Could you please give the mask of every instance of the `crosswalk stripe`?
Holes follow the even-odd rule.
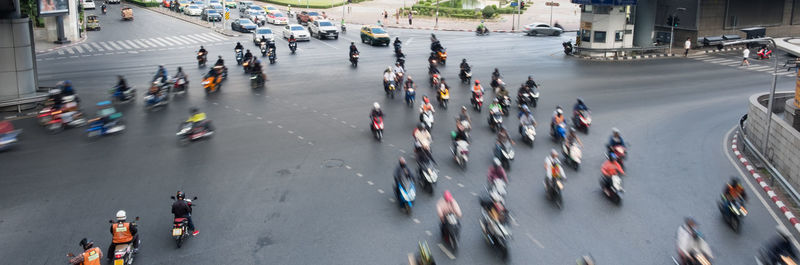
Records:
[[[713,63],[725,61],[729,60],[730,59],[723,58],[720,58],[716,59],[702,60],[704,61]]]
[[[113,41],[108,41],[107,43],[112,47],[117,50],[122,50],[123,48],[118,45]]]
[[[152,38],[148,39],[148,40],[153,42],[162,47],[167,46],[167,44],[165,44],[165,43],[161,41],[156,38]]]
[[[212,39],[222,41],[226,40],[225,38],[213,33],[204,33],[203,35],[207,36]]]
[[[131,49],[131,47],[126,44],[122,41],[116,41],[112,43],[116,43],[124,49]]]
[[[184,41],[185,42],[190,43],[188,44],[193,44],[197,43],[197,41],[193,39],[189,38],[185,36],[176,36],[174,37]]]
[[[63,49],[60,49],[56,52],[60,55],[64,55],[64,53],[65,53]]]
[[[183,40],[176,37],[166,37],[164,38],[168,38],[168,39],[181,45],[185,45],[189,44],[189,43]]]
[[[125,43],[134,48],[135,49],[141,48],[136,44],[134,43],[130,40],[125,40]]]
[[[66,52],[70,54],[75,54],[75,52],[70,48],[72,47],[69,47],[65,48]]]
[[[100,42],[98,43],[106,49],[104,50],[111,51],[115,49],[110,46],[105,42]]]
[[[205,37],[200,34],[194,34],[196,35],[191,35],[193,36],[199,39],[200,39],[205,42],[210,42],[214,41]]]
[[[105,49],[96,43],[92,42],[88,44],[90,44],[91,45],[100,52],[106,51],[105,50]]]
[[[139,40],[147,45],[147,46],[152,47],[156,47],[158,46],[149,40],[147,39],[141,39]]]
[[[194,40],[196,42],[201,42],[199,43],[205,42],[199,38],[196,37],[191,35],[184,35],[183,37]]]
[[[167,44],[167,45],[171,46],[176,45],[170,41],[166,40],[166,38],[162,38],[158,37],[160,38],[154,38],[154,40],[157,40]]]
[[[768,66],[754,66],[749,69],[754,70],[758,70],[767,69],[772,70],[772,68]]]
[[[140,40],[133,40],[131,41],[135,43],[141,48],[146,48],[147,46],[145,43]]]
[[[89,52],[94,52],[94,49],[88,44],[87,44],[83,43],[85,44],[80,45]]]
[[[75,50],[79,53],[84,53],[84,50],[79,46],[73,46]]]
[[[741,64],[740,62],[730,61],[727,61],[723,62],[719,62],[718,64],[729,66],[732,66]]]

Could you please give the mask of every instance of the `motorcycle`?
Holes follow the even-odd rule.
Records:
[[[207,94],[218,92],[221,88],[221,84],[222,78],[215,78],[215,76],[207,74],[201,83],[203,86],[206,93]],[[217,66],[214,68],[220,67],[222,66]]]
[[[490,114],[488,120],[488,124],[490,128],[493,132],[497,132],[503,125],[503,118],[502,113],[498,112],[497,112]]]
[[[475,92],[471,93],[473,94],[471,101],[472,104],[474,109],[479,112],[481,111],[483,103],[483,93],[481,92]]]
[[[566,125],[565,123],[561,123],[556,125],[555,124],[555,128],[552,128],[550,133],[554,142],[559,142],[563,141],[566,137]]]
[[[129,265],[133,263],[134,259],[134,254],[136,254],[134,247],[134,242],[123,244],[119,244],[115,245],[114,251],[113,262],[112,264],[117,265]],[[134,221],[138,221],[141,219],[137,216]],[[109,223],[114,224],[114,220],[109,220]],[[138,241],[136,245],[141,245]]]
[[[350,60],[351,64],[353,67],[357,67],[359,57],[359,53],[352,53],[350,56]]]
[[[154,94],[149,93],[144,97],[145,103],[145,110],[151,110],[161,106],[166,106],[169,102],[169,93],[165,90],[159,88],[159,91]]]
[[[405,56],[400,47],[396,45],[394,50],[395,56],[395,57],[400,58],[406,57]]]
[[[264,88],[265,84],[264,75],[265,74],[256,72],[257,73],[252,73],[250,77],[251,89],[259,89]]]
[[[531,124],[527,124],[525,125],[521,125],[521,130],[522,140],[527,143],[533,147],[534,141],[536,136],[536,132],[535,127]]]
[[[212,129],[209,121],[206,120],[195,124],[191,122],[184,122],[179,126],[179,130],[176,134],[179,144],[184,145],[191,141],[195,141],[204,138],[211,137],[214,133],[213,127]]]
[[[471,67],[466,67],[468,68],[462,69],[460,71],[459,76],[462,82],[462,83],[469,84],[471,81],[472,72],[471,71]]]
[[[289,48],[291,52],[291,54],[295,54],[297,47],[297,43],[295,42],[289,42]]]
[[[171,91],[172,92],[176,94],[183,94],[187,92],[188,90],[188,80],[184,77],[180,77],[182,78],[174,78],[169,82],[173,84]]]
[[[206,65],[207,61],[207,53],[202,52],[198,52],[197,56],[198,66],[198,67],[202,67]]]
[[[741,201],[735,200],[727,200],[723,194],[721,201],[718,203],[719,209],[724,219],[735,232],[740,232],[740,223],[743,218],[748,215],[748,210],[744,206]]]
[[[588,134],[589,128],[591,125],[592,120],[591,117],[591,112],[587,110],[580,110],[575,113],[573,117],[573,123],[576,129],[581,130]]]
[[[409,107],[413,107],[413,106],[415,99],[415,94],[416,96],[415,89],[413,88],[408,88],[407,90],[406,88],[405,99],[405,100],[407,104]]]
[[[395,183],[395,193],[398,204],[408,214],[410,214],[416,196],[416,192],[414,182],[412,178],[401,177],[399,183]]]
[[[614,175],[609,179],[601,175],[600,183],[604,193],[604,195],[616,204],[621,204],[622,194],[624,191],[621,179],[618,175]],[[606,187],[606,181],[611,181],[611,184],[609,188]]]
[[[18,129],[14,130],[10,122],[4,121],[6,122],[0,122],[0,125],[8,126],[7,127],[9,130],[0,134],[0,151],[8,150],[14,146],[18,143],[18,137],[21,133],[23,129]]]
[[[274,64],[276,60],[276,54],[274,49],[269,49],[268,54],[268,59],[269,57],[270,64]]]
[[[78,127],[85,125],[87,122],[82,112],[75,110],[71,111],[58,110],[51,112],[51,119],[44,125],[49,132],[54,134],[63,131],[65,128]]]
[[[502,259],[505,260],[509,258],[509,248],[508,244],[511,237],[510,230],[503,224],[492,219],[484,208],[481,212],[481,217],[479,220],[483,236],[489,246],[496,248],[500,254]]]
[[[705,254],[698,252],[696,252],[692,251],[683,263],[679,264],[679,262],[673,258],[673,262],[674,261],[676,265],[710,265],[712,264],[710,260]]]
[[[499,90],[500,92],[500,87],[505,87],[505,85],[504,81],[501,80],[503,79],[498,78],[494,80],[492,80],[490,84],[496,94]]]
[[[432,255],[432,253],[426,241],[420,241],[419,244],[418,250],[419,252],[416,256],[415,260],[417,260],[415,264],[422,265],[435,265],[436,263]]]
[[[427,192],[432,194],[435,186],[438,180],[438,170],[434,166],[432,159],[427,159],[423,162],[418,162],[418,171],[421,185],[423,190],[427,191]]]
[[[245,74],[251,74],[253,71],[254,70],[255,58],[243,62],[242,67],[243,65],[243,70]]]
[[[468,161],[469,149],[468,151],[469,143],[466,141],[462,140],[454,141],[451,147],[451,152],[453,155],[456,162],[460,167],[465,168]],[[453,132],[453,137],[455,137],[455,132]]]
[[[770,59],[772,52],[773,51],[765,48],[758,51],[757,54],[759,60],[766,59]]]
[[[442,48],[442,49],[436,52],[437,58],[439,63],[443,65],[447,64],[446,63],[447,55],[446,49]]]
[[[88,121],[89,125],[86,131],[88,139],[93,139],[100,136],[122,132],[125,128],[124,122],[122,120],[122,113],[118,112],[114,108],[109,106],[110,102],[106,101],[98,103],[98,106],[108,106],[98,111],[98,117]]]
[[[381,141],[383,136],[384,125],[382,117],[377,117],[377,116],[370,119],[372,120],[371,125],[370,127],[373,133],[375,138],[379,141]]]
[[[102,13],[104,16],[107,12],[107,8],[104,4],[101,8]]]
[[[755,257],[757,265],[794,265],[799,264],[791,257],[792,253],[784,251],[781,251],[781,253],[773,253],[765,248],[761,248],[759,251],[759,256]]]
[[[387,96],[388,96],[393,99],[395,95],[396,88],[395,83],[394,81],[389,81],[385,93],[386,91]]]
[[[623,160],[625,160],[626,159],[627,151],[626,147],[619,145],[615,146],[609,147],[609,153],[613,152],[617,157],[617,161],[624,170],[624,164]]]
[[[566,41],[562,43],[563,48],[565,55],[572,55],[574,51],[573,46],[571,42],[572,41]]]
[[[173,225],[171,231],[172,236],[176,243],[177,248],[181,248],[182,244],[190,234],[187,230],[188,230],[188,218],[175,218],[173,221]],[[197,206],[192,202],[198,198],[195,197],[191,199],[184,199],[187,203],[189,207]],[[176,200],[175,196],[170,197],[172,200]]]
[[[60,108],[56,108],[52,99],[50,99],[44,103],[44,107],[39,111],[37,116],[39,123],[43,126],[47,124],[53,119],[53,115],[67,112],[76,111],[78,110],[78,104],[76,101],[76,95],[71,95],[67,96],[62,96],[62,105]],[[60,93],[59,91],[55,93]]]
[[[508,96],[498,97],[501,108],[503,116],[509,116],[509,111],[511,102],[509,97]]]
[[[443,241],[447,243],[452,251],[457,251],[459,243],[458,239],[460,235],[460,224],[458,219],[456,215],[452,213],[450,213],[445,216],[445,221],[441,224],[442,228],[441,230],[442,236]]]
[[[478,26],[476,29],[476,35],[480,36],[489,35],[490,32],[487,27],[483,26]]]
[[[449,89],[440,89],[438,95],[438,99],[440,104],[443,109],[447,109],[447,105],[450,98],[449,91]]]
[[[517,97],[518,104],[521,108],[523,105],[527,105],[535,108],[537,105],[538,100],[539,96],[539,92],[534,88],[532,88],[532,93],[525,92],[518,94],[518,99]]]
[[[562,196],[563,184],[560,177],[555,177],[555,179],[551,181],[544,180],[545,191],[547,199],[552,201],[559,209],[563,207],[563,200]],[[557,168],[554,167],[555,172]]]
[[[427,130],[431,130],[434,122],[434,117],[432,111],[426,111],[420,114],[420,120],[425,126]]]
[[[128,88],[122,91],[118,91],[117,88],[112,88],[111,87],[110,92],[112,95],[112,99],[116,102],[123,103],[135,100],[136,98],[136,89],[133,87],[126,87]]]
[[[571,166],[574,170],[578,170],[581,163],[582,153],[581,149],[577,143],[572,143],[572,146],[567,146],[566,140],[562,145],[562,152],[565,158],[565,161],[567,165]]]
[[[235,49],[235,56],[237,63],[237,65],[241,65],[243,62],[243,54],[241,49]]]
[[[261,42],[259,46],[260,46],[260,51],[262,55],[262,57],[265,57],[267,54],[267,44],[265,42]]]
[[[440,75],[437,73],[433,73],[435,74],[432,74],[430,79],[431,87],[434,89],[438,89],[440,86]]]
[[[515,153],[512,147],[510,142],[506,142],[501,144],[496,142],[495,145],[494,156],[500,160],[502,165],[506,170],[510,170],[510,162],[515,158]]]

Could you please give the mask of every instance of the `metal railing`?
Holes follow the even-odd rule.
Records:
[[[740,119],[739,126],[739,130],[741,133],[743,142],[745,143],[745,147],[752,153],[765,165],[765,169],[773,176],[773,179],[777,179],[782,188],[786,191],[791,198],[795,205],[800,205],[800,195],[788,181],[770,162],[754,145],[747,137],[744,125],[747,119],[747,115],[745,115]]]
[[[612,57],[620,57],[620,53],[624,52],[630,56],[643,55],[647,53],[664,53],[670,47],[664,46],[643,47],[621,48],[585,48],[576,46],[575,50],[577,54],[581,54],[581,52],[598,53],[603,53],[603,58]],[[613,56],[608,56],[609,53],[613,53]]]

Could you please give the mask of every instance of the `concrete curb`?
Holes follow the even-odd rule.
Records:
[[[141,8],[152,12],[153,12],[168,16],[174,18],[206,28],[208,28],[215,32],[228,37],[238,37],[241,35],[237,34],[232,34],[224,32],[224,29],[215,28],[211,28],[206,25],[203,24],[191,19],[188,19],[183,16],[175,16],[170,14],[166,12],[162,12],[161,7],[149,7],[145,8]]]
[[[780,209],[783,214],[795,229],[800,233],[800,221],[794,215],[786,206],[772,189],[768,185],[764,180],[759,173],[756,172],[754,167],[743,156],[738,147],[738,132],[733,138],[731,142],[731,147],[733,151],[737,158],[740,162],[747,170],[752,177],[767,194],[775,205]]]
[[[625,56],[621,57],[594,57],[588,56],[570,55],[578,58],[587,60],[602,61],[617,61],[636,60],[651,59],[665,57],[675,57],[675,54],[652,54],[650,55]]]
[[[696,52],[692,54],[694,55],[699,55],[713,53],[724,52],[741,50],[745,47],[733,47],[731,48],[725,48],[720,50],[718,49],[705,50],[700,52]]]
[[[88,34],[87,32],[81,39],[81,40],[65,45],[59,46],[53,48],[41,50],[37,50],[36,53],[37,54],[41,54],[50,52],[58,50],[64,48],[66,48],[80,44],[84,42],[88,39]]]
[[[385,28],[409,29],[422,30],[428,30],[449,31],[471,32],[473,32],[476,30],[466,29],[449,29],[430,27],[420,27],[400,26],[384,25]],[[490,31],[490,33],[519,33],[523,31],[500,30],[493,30],[495,31]]]

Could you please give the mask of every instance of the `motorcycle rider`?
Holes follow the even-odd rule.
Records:
[[[481,20],[481,21],[477,28],[477,32],[481,34],[488,32],[488,30],[485,26],[484,24],[484,20]]]
[[[493,183],[495,179],[501,179],[507,183],[508,183],[509,180],[507,175],[503,167],[502,166],[501,162],[498,158],[494,158],[493,160],[493,164],[488,170],[487,177],[488,175],[488,181],[489,183]]]
[[[551,154],[545,158],[545,162],[546,176],[545,181],[547,181],[547,184],[550,185],[552,181],[557,178],[561,178],[566,180],[566,176],[564,173],[563,168],[560,161],[558,157],[559,157],[558,153],[555,149],[551,149]]]
[[[529,88],[539,88],[539,85],[533,80],[532,76],[528,76],[528,80],[527,78],[525,85]]]
[[[433,76],[434,74],[438,74],[441,72],[438,70],[438,66],[435,62],[435,59],[433,54],[432,52],[431,56],[428,61],[429,61],[429,75]]]
[[[518,90],[518,100],[519,102],[523,102],[524,101],[523,96],[524,93],[532,94],[534,93],[533,89],[529,87],[524,84],[521,84],[519,89]]]
[[[404,88],[406,91],[412,88],[415,89],[416,89],[416,86],[411,76],[409,75],[404,79],[406,79],[404,83]]]
[[[589,109],[581,98],[577,98],[577,101],[573,108],[573,110],[576,114],[580,111],[588,111]]]
[[[160,65],[159,64],[158,69],[152,81],[153,82],[154,82],[160,78],[161,78],[161,82],[159,83],[163,83],[166,82],[168,77],[166,67],[165,69],[164,65]]]
[[[499,100],[498,98],[494,98],[492,103],[489,106],[490,120],[491,118],[491,116],[496,113],[502,114],[502,107],[499,102]]]
[[[776,264],[781,258],[781,256],[789,257],[793,259],[797,259],[797,253],[792,244],[791,239],[791,235],[788,229],[785,226],[779,225],[776,228],[779,236],[770,242],[766,249],[766,255],[764,258],[768,259],[766,264]]]
[[[120,97],[124,97],[122,95],[123,92],[128,90],[129,89],[129,85],[128,87],[127,82],[123,75],[118,75],[118,81],[116,86],[115,87],[116,92],[120,93]]]
[[[574,127],[570,127],[567,136],[565,140],[567,146],[570,147],[575,143],[576,143],[581,147],[583,147],[582,141],[579,138],[576,132],[577,131]],[[570,150],[569,148],[567,149]]]
[[[195,236],[199,234],[199,229],[197,231],[191,218],[192,214],[192,207],[191,203],[187,202],[185,199],[185,193],[181,191],[177,191],[176,197],[176,201],[172,205],[171,212],[174,216],[175,219],[180,218],[185,218],[188,222],[188,230],[192,231],[192,235]]]
[[[490,86],[494,88],[500,85],[498,81],[501,77],[501,75],[498,68],[495,68],[492,74]]]
[[[392,71],[395,77],[396,84],[398,85],[403,83],[403,80],[402,80],[405,73],[405,71],[400,62],[396,62],[394,68],[393,66]]]
[[[244,61],[246,62],[251,60],[253,57],[253,56],[250,50],[248,49],[247,49],[244,55],[243,60]]]
[[[239,51],[243,50],[244,49],[241,43],[239,42],[238,41],[234,49],[234,50],[238,52]]]
[[[520,134],[522,134],[523,127],[529,125],[537,126],[537,123],[530,110],[527,105],[523,105],[522,111],[519,114],[520,123],[519,130]]]
[[[432,143],[432,137],[428,130],[425,128],[424,124],[420,123],[417,127],[412,134],[415,140],[415,152],[419,160],[423,161],[428,158],[433,159],[432,154],[430,150],[430,146]]]
[[[470,67],[468,63],[466,58],[463,58],[461,63],[460,64],[460,71],[463,73],[469,72],[470,71]]]
[[[558,126],[564,123],[565,119],[563,115],[563,110],[559,107],[555,110],[555,114],[551,120],[551,134],[555,135],[556,133],[556,126]]]
[[[459,219],[463,216],[460,208],[458,204],[449,191],[450,190],[445,190],[441,199],[437,202],[436,206],[437,214],[440,220],[440,229],[442,234],[446,234],[445,227],[446,219],[445,219],[448,214],[453,214]]]
[[[743,203],[747,200],[747,195],[744,188],[739,181],[739,177],[733,177],[727,184],[723,191],[723,196],[727,201],[731,201]]]
[[[389,88],[390,84],[391,84],[396,81],[394,73],[391,68],[390,66],[385,69],[384,73],[383,78],[384,89],[387,94],[390,93]]]
[[[207,50],[201,45],[199,51],[198,49],[198,54],[199,52],[201,56],[204,56],[208,54]]]
[[[371,111],[370,116],[370,120],[375,120],[373,119],[378,118],[382,119],[383,117],[383,113],[378,102],[374,102],[373,104],[373,108]]]
[[[69,263],[72,265],[100,265],[103,256],[102,252],[100,248],[94,246],[94,242],[90,239],[84,237],[80,242],[81,247],[83,248],[84,252],[74,257],[70,258]]]
[[[612,134],[609,139],[609,141],[606,147],[608,148],[609,152],[613,152],[613,148],[619,146],[626,148],[625,142],[624,141],[620,134],[620,130],[616,128],[612,128]]]
[[[291,50],[294,45],[295,49],[296,49],[297,41],[294,35],[292,33],[288,39],[288,44]]]
[[[182,71],[182,67],[179,66],[175,75],[173,78],[177,81],[177,80],[184,79],[184,81],[188,81],[187,75]]]
[[[443,47],[440,43],[440,41],[436,38],[435,34],[432,33],[431,36],[431,51],[435,53],[434,54],[437,52],[441,52],[444,48]]]
[[[126,222],[126,212],[123,210],[119,210],[116,214],[116,222],[112,224],[109,231],[112,235],[112,242],[109,246],[107,253],[108,260],[112,259],[116,245],[133,243],[134,253],[138,252],[139,245],[138,230],[136,223],[132,222]]]
[[[458,125],[459,124],[463,125],[465,130],[470,130],[471,128],[471,119],[467,111],[467,107],[466,106],[462,106],[459,115],[456,120]]]
[[[506,90],[504,86],[500,86],[496,92],[496,94],[497,98],[502,99],[504,99],[509,96],[509,94],[507,90]]]
[[[393,176],[394,178],[395,189],[396,191],[398,186],[405,180],[412,180],[414,179],[413,175],[413,171],[407,167],[406,160],[402,157],[399,158],[399,163],[394,172]],[[398,201],[401,201],[400,194],[397,192],[395,192]]]
[[[607,196],[612,184],[612,176],[618,175],[625,175],[625,173],[621,166],[617,161],[617,156],[613,153],[608,155],[608,159],[601,165],[601,173],[603,177],[603,190]]]
[[[197,108],[191,108],[190,111],[191,116],[186,120],[186,122],[191,123],[193,128],[199,126],[203,126],[206,130],[213,131],[213,127],[210,122],[207,118],[205,113],[204,112],[200,112]]]
[[[398,54],[402,55],[401,49],[401,45],[402,43],[399,38],[400,37],[396,37],[396,38],[393,43],[393,46],[396,54]]]
[[[352,58],[352,55],[356,54],[360,53],[359,52],[355,44],[353,43],[355,42],[351,42],[351,44],[349,48],[349,54]]]
[[[709,260],[714,258],[710,248],[697,229],[697,225],[692,218],[686,218],[684,225],[680,226],[677,232],[677,248],[681,264],[692,264],[693,258],[692,253],[703,253]]]
[[[221,55],[220,55],[215,63],[215,66],[223,66],[224,68],[224,61]]]
[[[484,88],[480,85],[480,81],[476,79],[474,82],[474,84],[472,90],[472,95],[474,99],[478,93],[479,91],[481,95],[485,92]]]

